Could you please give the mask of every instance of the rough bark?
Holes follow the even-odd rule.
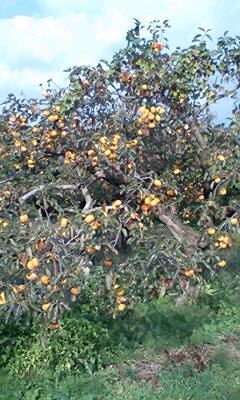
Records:
[[[159,220],[165,225],[176,239],[183,245],[184,249],[186,255],[190,257],[198,248],[204,248],[208,246],[209,242],[207,239],[203,239],[201,234],[192,228],[182,223],[180,219],[174,214],[169,211],[162,211],[160,208],[158,216]]]
[[[202,135],[201,130],[199,124],[196,120],[190,118],[186,120],[187,123],[190,127],[192,135],[195,139],[198,146],[199,151],[198,152],[198,161],[199,165],[203,168],[206,168],[207,164],[208,154],[207,148],[208,150],[208,145],[207,138],[206,138]]]

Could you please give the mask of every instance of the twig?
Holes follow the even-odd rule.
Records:
[[[240,81],[234,88],[228,91],[224,94],[224,93],[218,95],[211,104],[216,103],[217,101],[229,96],[235,92],[237,92],[238,89],[240,89]],[[206,103],[202,108],[201,107],[198,113],[197,116],[203,112],[210,104]]]
[[[83,230],[80,230],[77,234],[70,239],[69,238],[68,242],[65,243],[65,247],[66,246],[68,245],[76,239],[80,237],[80,236],[83,232]]]
[[[12,176],[12,177],[7,178],[1,181],[0,180],[0,184],[3,184],[13,180],[15,177],[16,176]]]
[[[113,244],[114,249],[115,248],[117,244],[122,231],[122,224],[120,228],[118,231],[117,235]]]
[[[91,209],[89,209],[86,211],[85,212],[83,208],[82,213],[83,214],[89,214],[97,211],[101,211],[104,212],[103,208],[98,206],[99,207],[95,207]],[[111,210],[116,208],[113,206],[105,206],[104,209],[107,210]],[[125,207],[125,205],[122,205],[117,208],[120,209],[121,209]]]

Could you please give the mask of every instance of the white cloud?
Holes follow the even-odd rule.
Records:
[[[10,69],[4,65],[0,63],[0,95],[1,91],[5,96],[11,92],[19,96],[22,91],[26,97],[37,96],[41,94],[42,90],[39,85],[43,82],[46,82],[49,77],[49,73],[29,68],[15,69]],[[54,81],[63,83],[63,74],[60,72],[55,72],[51,75]]]
[[[7,44],[8,51],[3,58],[6,62],[18,62],[19,58],[21,61],[27,56],[36,61],[46,62],[50,64],[59,56],[70,58],[70,60],[75,57],[76,53],[80,51],[80,45],[85,51],[87,42],[86,33],[89,29],[89,23],[84,15],[80,14],[74,14],[74,15],[55,17],[39,18],[20,16],[10,19],[2,20],[0,27],[0,36],[8,39],[5,42],[1,40],[0,47],[2,53]],[[72,50],[72,56],[70,53]]]
[[[44,82],[49,78],[59,79],[59,83],[63,83],[64,75],[60,72],[68,66],[83,64],[95,64],[101,58],[106,58],[123,43],[126,32],[133,24],[133,17],[140,19],[144,24],[154,19],[170,19],[172,28],[168,34],[171,46],[179,45],[186,46],[197,31],[197,25],[213,29],[213,34],[218,35],[227,29],[234,33],[238,32],[237,16],[240,12],[240,3],[237,2],[228,7],[225,0],[203,0],[199,3],[192,0],[153,0],[146,2],[135,0],[35,0],[35,4],[38,4],[40,14],[46,17],[34,17],[18,16],[8,19],[0,19],[0,37],[5,39],[0,41],[1,66],[0,71],[0,97],[5,97],[8,92],[15,92],[22,89],[27,93],[32,90],[33,85]]]
[[[123,17],[121,13],[117,12],[113,12],[110,19],[106,22],[102,17],[98,17],[91,21],[83,14],[72,14],[54,17],[38,18],[22,16],[17,16],[11,19],[2,19],[0,26],[0,37],[5,37],[6,40],[0,42],[0,53],[4,55],[1,59],[0,94],[7,95],[6,89],[8,86],[8,92],[12,92],[21,85],[23,89],[28,89],[32,84],[44,82],[49,78],[58,77],[62,84],[64,74],[60,72],[67,67],[74,65],[85,64],[95,64],[101,58],[106,55],[108,49],[113,45],[118,43],[122,38],[127,28],[127,22],[120,27],[117,22]]]

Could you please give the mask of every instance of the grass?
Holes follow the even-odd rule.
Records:
[[[40,348],[37,343],[38,335],[19,330],[20,340],[12,335],[10,328],[0,335],[2,367],[0,371],[0,400],[149,400],[240,400],[240,394],[240,281],[238,270],[239,261],[235,259],[232,272],[223,271],[217,280],[209,281],[197,304],[185,305],[176,308],[170,301],[163,299],[137,305],[135,311],[126,315],[124,319],[112,321],[91,313],[91,321],[86,319],[90,312],[82,306],[81,311],[74,310],[74,324],[71,315],[67,318],[65,331],[58,337],[54,335],[45,349],[44,358],[54,351],[59,362],[48,367],[38,363]],[[97,368],[80,369],[74,368],[69,370],[62,368],[62,360],[75,354],[76,360],[79,355],[91,354],[92,349],[100,355],[102,351],[107,359]],[[57,339],[64,347],[64,358],[58,357],[59,348],[56,344]],[[22,370],[30,358],[33,368],[28,369],[28,373],[23,375]],[[89,349],[82,353],[82,346],[89,346],[87,338],[91,332],[91,341]],[[80,346],[81,353],[73,353]],[[67,330],[70,324],[71,330]],[[81,332],[81,343],[79,338]]]
[[[8,373],[2,371],[0,378],[0,400],[79,400],[117,400],[191,400],[240,400],[240,338],[239,331],[240,313],[230,304],[227,309],[218,312],[215,319],[208,319],[197,327],[192,334],[187,330],[184,338],[183,332],[179,337],[179,331],[169,330],[170,336],[167,342],[166,335],[152,343],[152,337],[144,342],[143,338],[137,337],[135,343],[132,337],[125,349],[120,351],[114,364],[95,372],[90,375],[85,372],[53,372],[48,369],[39,371],[39,373],[29,374],[20,379]],[[193,307],[193,316],[198,310]],[[169,304],[165,311],[169,314]]]
[[[201,371],[197,371],[192,363],[187,362],[180,366],[174,366],[170,369],[163,369],[156,373],[153,380],[147,382],[141,380],[128,369],[120,372],[114,368],[108,368],[103,371],[98,372],[92,376],[81,374],[68,374],[60,378],[47,371],[33,380],[28,379],[17,381],[8,376],[1,376],[0,381],[1,386],[0,399],[3,400],[77,400],[81,398],[83,400],[146,400],[150,399],[155,400],[178,400],[183,399],[206,400],[239,400],[240,396],[240,380],[239,376],[240,368],[239,363],[227,357],[222,359],[223,353],[210,362],[208,367]]]

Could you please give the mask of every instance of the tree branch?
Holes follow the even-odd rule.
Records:
[[[18,200],[20,204],[22,204],[37,193],[41,191],[42,191],[48,187],[49,188],[53,188],[61,190],[77,190],[80,186],[81,185],[80,183],[76,185],[66,184],[61,184],[41,185],[33,189],[22,196]]]
[[[238,89],[240,89],[240,81],[234,88],[228,91],[224,94],[225,93],[220,94],[214,99],[213,103],[209,104],[207,103],[201,108],[200,109],[197,115],[197,116],[201,114],[209,105],[213,104],[222,99],[229,96],[235,92],[237,92]]]
[[[82,193],[84,197],[86,203],[82,211],[83,213],[88,212],[88,210],[92,208],[93,204],[93,201],[87,187],[83,187],[82,189]]]
[[[205,151],[207,148],[207,141],[203,136],[201,133],[199,125],[195,118],[186,118],[186,122],[190,127],[192,135],[194,136],[196,140],[201,151]]]
[[[197,231],[190,227],[182,223],[178,217],[170,211],[164,211],[161,205],[158,208],[158,217],[161,222],[169,229],[172,234],[179,242],[183,244],[185,252],[187,256],[191,256],[199,247],[203,248],[207,247],[209,243],[208,239],[203,239],[201,234]]]
[[[7,178],[1,181],[0,180],[0,185],[11,181],[15,178],[15,174],[14,176]]]
[[[105,206],[103,211],[103,208],[101,206],[99,206],[86,210],[83,209],[82,212],[84,214],[89,214],[97,211],[101,211],[104,212],[104,210],[108,212],[110,210],[115,209],[115,207],[113,206]],[[121,205],[117,208],[120,209],[121,209],[125,207],[125,205]]]
[[[36,193],[40,192],[47,188],[52,188],[62,190],[76,190],[80,188],[82,184],[80,183],[75,185],[73,184],[52,184],[47,186],[43,185],[41,185],[31,190],[25,194],[21,197],[18,200],[21,205],[30,198],[36,195]],[[88,213],[96,209],[93,209],[92,210],[93,202],[93,201],[87,187],[86,186],[81,188],[81,190],[84,197],[86,203],[82,211],[83,215],[84,214]],[[97,209],[101,209],[101,207],[97,208]]]

